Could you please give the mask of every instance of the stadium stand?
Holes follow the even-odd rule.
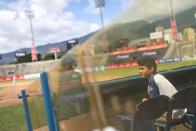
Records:
[[[26,75],[31,74],[40,73],[44,71],[48,71],[49,69],[53,67],[53,65],[54,65],[60,61],[61,60],[51,60],[49,61],[43,61],[28,63],[16,64],[8,65],[0,66],[0,68],[1,74],[0,72],[0,77],[4,77],[9,76],[14,74],[17,75]]]

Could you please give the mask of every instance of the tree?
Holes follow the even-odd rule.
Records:
[[[62,58],[66,53],[66,51],[63,51],[59,52],[58,58]]]
[[[54,54],[52,53],[48,53],[44,55],[43,60],[53,60],[54,58]]]
[[[9,63],[11,64],[16,64],[21,63],[32,62],[31,55],[31,53],[27,54],[26,55],[22,57],[18,57],[17,60],[18,61],[13,61]],[[38,61],[42,60],[41,59],[41,54],[37,54]]]

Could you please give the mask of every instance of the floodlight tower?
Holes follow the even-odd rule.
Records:
[[[37,53],[35,45],[34,36],[33,28],[32,19],[34,16],[33,12],[30,10],[26,10],[25,12],[26,16],[29,20],[30,24],[31,35],[32,41],[32,46],[31,53],[32,61],[37,61]]]
[[[172,38],[174,42],[176,48],[177,56],[179,57],[180,56],[178,47],[176,42],[177,38],[177,32],[178,34],[177,29],[177,27],[176,20],[173,9],[173,4],[172,0],[170,0],[170,12],[171,10],[170,17],[170,21],[172,34]]]
[[[100,15],[102,27],[104,27],[104,21],[102,8],[105,6],[105,0],[95,0],[95,5],[97,9],[98,7],[100,11]]]

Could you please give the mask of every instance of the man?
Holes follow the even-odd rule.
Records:
[[[81,74],[78,72],[77,72],[74,70],[77,64],[76,58],[74,56],[70,55],[65,55],[67,56],[63,57],[60,64],[59,73],[57,77],[58,88],[55,99],[56,101],[56,108],[60,119],[65,118],[67,118],[85,113],[89,110],[88,105],[87,94],[83,86],[82,87]]]
[[[162,75],[157,73],[157,67],[156,63],[154,59],[149,57],[144,57],[138,60],[139,69],[139,72],[142,77],[146,79],[148,79],[148,92],[149,98],[153,97],[160,95],[164,95],[170,97],[176,93],[177,91],[175,87]],[[175,120],[175,118],[180,118],[185,114],[186,110],[187,109],[178,109],[173,111],[172,116]],[[157,120],[159,121],[166,121],[165,115],[164,115]],[[147,100],[148,98],[143,98],[142,102],[143,101]],[[153,125],[151,120],[151,123],[149,122],[153,128]],[[146,127],[147,125],[145,124],[144,126]],[[155,130],[157,129],[152,129]]]
[[[165,95],[171,98],[171,96],[177,92],[176,88],[166,79],[163,75],[156,73],[157,69],[157,67],[156,63],[154,59],[149,57],[145,57],[138,60],[139,70],[140,75],[144,78],[148,79],[148,91],[149,97],[153,97],[159,95]],[[148,99],[146,98],[142,99],[144,100]]]

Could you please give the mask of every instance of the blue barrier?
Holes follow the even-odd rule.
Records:
[[[182,57],[173,57],[169,58],[163,58],[159,60],[160,63],[164,63],[177,62],[182,61]]]
[[[47,115],[48,121],[49,130],[52,131],[59,131],[58,128],[56,117],[53,109],[51,94],[49,88],[47,73],[46,72],[42,72],[44,73],[41,73],[41,79],[43,94],[45,106],[46,111]]]
[[[28,103],[27,99],[28,95],[27,93],[26,95],[26,90],[21,90],[21,93],[18,97],[18,98],[23,100],[24,109],[25,113],[26,121],[26,125],[28,129],[28,131],[33,131],[32,128],[32,126],[29,112]]]

